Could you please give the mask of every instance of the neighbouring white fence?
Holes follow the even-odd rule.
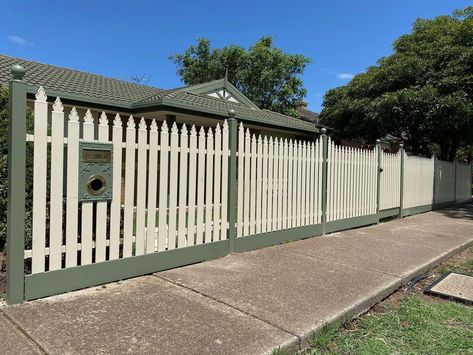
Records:
[[[245,236],[321,223],[321,200],[322,158],[321,139],[314,142],[305,142],[296,140],[250,135],[250,131],[240,124],[238,135],[238,172],[237,207],[237,237]]]
[[[451,202],[455,200],[455,163],[446,161],[436,160],[435,171],[435,186],[434,199],[435,203],[444,203]]]
[[[429,159],[425,158],[410,156],[404,153],[405,154],[404,163],[404,192],[403,190],[404,201],[403,208],[408,208],[420,206],[431,205],[434,201],[433,197],[434,171],[434,158]]]
[[[391,153],[382,152],[381,159],[381,165],[382,171],[380,175],[380,210],[399,208],[400,204],[400,186],[401,164],[401,154],[399,153],[395,154]]]
[[[338,146],[329,140],[328,149],[328,168],[327,186],[328,190],[327,197],[327,222],[343,219],[358,217],[376,213],[377,193],[377,158],[375,150],[370,150],[348,147]]]
[[[456,172],[456,182],[455,186],[456,192],[456,202],[462,202],[466,201],[471,200],[472,194],[472,168],[470,164],[461,164],[457,163]]]
[[[164,121],[159,128],[156,121],[147,122],[142,118],[137,126],[134,118],[130,116],[124,131],[121,118],[117,113],[113,121],[102,112],[98,126],[98,136],[94,136],[94,120],[89,110],[81,120],[74,107],[68,116],[66,137],[64,133],[65,118],[61,101],[58,97],[53,107],[50,128],[48,124],[48,107],[46,94],[41,87],[34,102],[34,134],[26,137],[34,143],[32,250],[25,250],[25,258],[31,258],[32,274],[36,273],[156,252],[227,239],[228,157],[228,146],[229,142],[227,121],[220,127],[197,130],[193,125],[189,131],[184,124],[179,131],[175,122],[170,129]],[[113,146],[113,201],[80,202],[78,198],[79,170],[79,145],[80,141],[95,142],[111,142]],[[124,179],[124,196],[122,196],[122,183]],[[47,187],[48,176],[51,185]]]

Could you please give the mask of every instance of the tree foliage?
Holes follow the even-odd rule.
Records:
[[[220,48],[212,49],[210,40],[202,38],[198,39],[196,45],[190,45],[183,54],[175,54],[170,58],[177,66],[177,73],[187,86],[224,78],[227,68],[229,81],[258,106],[263,109],[268,109],[285,114],[296,115],[295,107],[298,101],[302,100],[307,95],[300,76],[311,60],[302,55],[285,53],[280,49],[275,47],[271,37],[263,37],[248,49],[235,45],[231,45]]]
[[[372,142],[377,138],[390,135],[400,142],[403,141],[413,153],[429,155],[437,146],[441,159],[453,159],[458,148],[473,143],[473,6],[463,10],[455,11],[452,16],[442,16],[429,20],[419,19],[414,23],[412,33],[400,37],[394,43],[394,52],[389,56],[380,59],[376,65],[368,68],[366,72],[356,75],[347,85],[330,90],[325,94],[321,118],[324,123],[334,128],[337,138],[356,139]]]

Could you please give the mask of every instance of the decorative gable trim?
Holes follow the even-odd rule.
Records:
[[[233,85],[224,79],[221,79],[210,82],[196,85],[184,89],[186,92],[194,94],[203,95],[207,95],[214,98],[220,99],[231,102],[239,103],[253,109],[259,109],[257,105],[256,105],[242,93]]]

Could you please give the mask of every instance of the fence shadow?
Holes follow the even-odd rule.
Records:
[[[446,216],[454,219],[473,220],[473,202],[470,202],[465,204],[458,206],[450,208],[438,210],[436,212]]]

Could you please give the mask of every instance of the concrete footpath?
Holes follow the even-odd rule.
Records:
[[[473,205],[468,205],[424,214],[367,227],[229,256],[202,263],[108,285],[104,288],[98,287],[0,309],[0,353],[13,354],[47,353],[52,354],[74,353],[207,354],[252,354],[269,353],[278,346],[294,351],[304,348],[308,337],[327,322],[347,320],[365,311],[414,277],[468,246],[473,244]]]

